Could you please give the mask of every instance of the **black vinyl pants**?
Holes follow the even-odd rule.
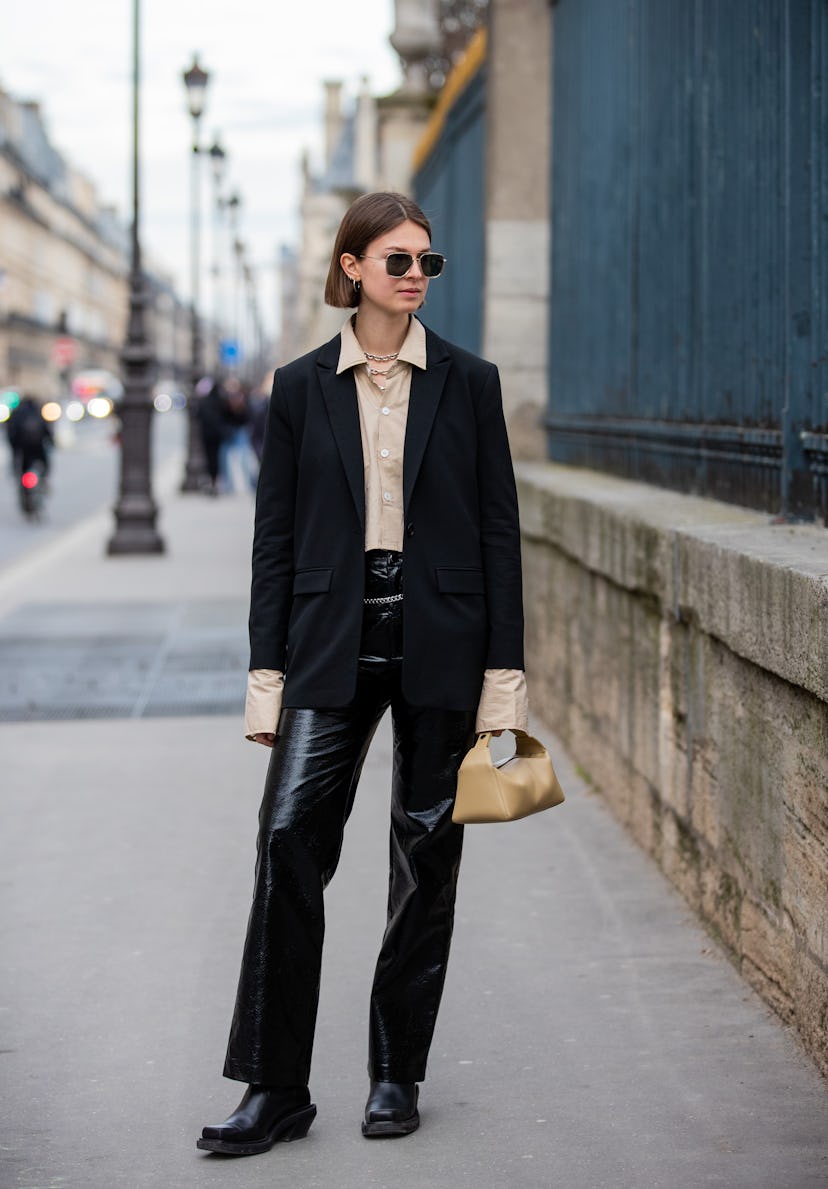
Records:
[[[463,831],[451,821],[457,770],[474,737],[475,711],[450,711],[409,705],[400,693],[402,601],[365,606],[356,698],[347,708],[325,709],[284,708],[270,762],[260,814],[255,888],[224,1072],[228,1078],[268,1086],[308,1084],[319,991],[324,924],[323,891],[335,873],[364,758],[382,715],[391,706],[394,742],[391,806],[390,871],[387,925],[375,972],[370,1004],[368,1075],[375,1080],[403,1082],[422,1081],[447,969]],[[373,551],[366,555],[366,596],[380,597],[401,591],[401,554]]]

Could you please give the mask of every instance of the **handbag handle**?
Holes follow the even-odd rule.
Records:
[[[515,736],[515,756],[535,756],[548,754],[544,745],[536,738],[521,729],[515,728],[507,728]],[[489,748],[492,737],[492,731],[485,731],[480,733],[475,744],[476,748]],[[515,757],[507,757],[507,760],[498,761],[499,765]]]

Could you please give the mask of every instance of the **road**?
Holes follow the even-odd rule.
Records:
[[[57,445],[52,458],[51,493],[47,502],[44,519],[38,523],[28,522],[20,513],[6,445],[0,446],[0,525],[0,571],[70,528],[90,514],[115,503],[119,477],[119,448],[114,439],[115,421],[86,418],[78,424],[61,423],[56,430]],[[158,467],[186,442],[186,418],[183,413],[171,412],[153,417],[153,465]]]

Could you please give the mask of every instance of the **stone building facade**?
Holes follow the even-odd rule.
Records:
[[[333,240],[344,211],[359,194],[382,189],[411,193],[416,147],[423,135],[450,62],[460,56],[487,8],[485,1],[440,4],[435,0],[395,0],[395,25],[389,40],[400,57],[401,83],[392,93],[375,97],[364,79],[357,96],[347,98],[341,79],[325,82],[325,145],[322,169],[314,174],[306,155],[302,162],[303,180],[300,214],[300,246],[297,254],[288,253],[282,262],[283,317],[280,358],[290,359],[332,336],[342,324],[343,312],[325,307],[322,297]],[[285,294],[295,295],[295,306],[283,299]]]
[[[91,182],[64,159],[50,141],[39,106],[33,102],[19,102],[0,89],[0,387],[24,390],[43,398],[65,395],[74,373],[89,369],[103,369],[118,376],[128,308],[128,230],[111,208],[102,205]],[[153,298],[149,321],[159,358],[159,369],[166,377],[185,375],[189,349],[187,313],[168,279],[155,269],[147,278]],[[72,356],[60,355],[59,340]]]

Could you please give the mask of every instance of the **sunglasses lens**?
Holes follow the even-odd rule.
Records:
[[[412,265],[413,259],[409,253],[390,253],[385,259],[387,272],[390,276],[399,278],[404,276],[408,272]]]
[[[413,265],[413,258],[410,253],[394,252],[385,257],[386,269],[389,275],[396,278],[400,278],[406,275]],[[426,252],[418,257],[418,262],[424,276],[430,278],[440,276],[446,259],[440,253]]]

